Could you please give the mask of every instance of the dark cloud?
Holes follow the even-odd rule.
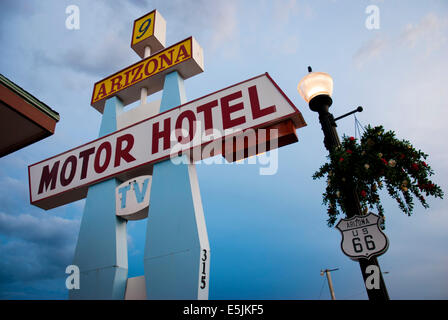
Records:
[[[50,215],[37,217],[29,214],[11,215],[0,212],[0,251],[2,258],[0,262],[0,298],[6,298],[10,296],[5,289],[15,283],[14,288],[29,287],[28,282],[32,282],[39,287],[42,281],[59,278],[65,279],[65,268],[72,262],[79,226],[79,221],[66,219]],[[16,295],[12,294],[12,297],[21,297]],[[45,298],[45,292],[41,296]]]
[[[60,298],[58,299],[66,299],[66,293],[64,289],[65,273],[66,266],[72,263],[79,227],[79,214],[72,215],[74,211],[79,211],[79,205],[73,205],[68,208],[59,208],[49,212],[44,211],[29,204],[28,185],[26,174],[26,166],[20,161],[11,161],[12,157],[2,160],[0,183],[0,299]],[[16,162],[20,170],[16,169]]]
[[[17,282],[43,280],[57,278],[64,275],[66,267],[71,264],[73,258],[74,246],[68,245],[57,247],[48,246],[44,245],[17,240],[12,240],[0,245],[0,249],[3,257],[0,262],[0,287],[8,283]]]
[[[23,214],[16,216],[10,215],[0,212],[0,233],[7,236],[21,239],[29,242],[52,247],[58,247],[73,243],[74,234],[79,228],[79,222],[75,220],[70,220],[55,216],[50,215],[38,217],[27,214]]]
[[[67,265],[71,264],[74,248],[69,246],[63,247],[57,249],[33,243],[18,241],[11,241],[4,244],[0,243],[0,251],[3,257],[0,262],[0,299],[65,299],[67,294],[65,286],[65,280],[66,276],[65,271]]]

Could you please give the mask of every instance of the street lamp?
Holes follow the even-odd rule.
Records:
[[[322,126],[322,130],[324,131],[324,145],[330,153],[335,148],[341,144],[336,129],[336,124],[333,115],[329,112],[329,108],[332,104],[333,80],[329,74],[322,72],[312,72],[311,66],[307,68],[309,72],[298,84],[298,91],[304,100],[308,103],[311,110],[319,113],[319,119]]]
[[[298,90],[303,99],[308,103],[314,98],[321,95],[328,96],[331,100],[331,96],[333,91],[333,80],[329,74],[322,72],[311,72],[307,75],[299,82],[298,86]]]
[[[329,74],[321,72],[312,72],[311,66],[307,68],[309,72],[299,83],[297,88],[299,93],[308,104],[311,110],[319,113],[319,118],[324,136],[324,144],[327,150],[331,153],[336,147],[340,146],[340,142],[336,127],[336,122],[333,115],[328,111],[333,102],[331,96],[333,92],[333,80]],[[359,262],[364,281],[369,299],[377,301],[385,300],[389,300],[388,293],[376,257],[368,259],[360,259]],[[363,215],[356,189],[347,185],[343,193],[347,196],[344,199],[347,219],[357,215]],[[369,289],[366,282],[369,281],[371,271],[367,272],[367,268],[372,265],[378,267],[380,279],[380,289]],[[362,111],[361,106],[356,110]]]

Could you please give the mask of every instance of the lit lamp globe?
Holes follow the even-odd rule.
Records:
[[[311,68],[309,66],[309,72],[299,83],[297,88],[299,93],[302,97],[309,105],[310,109],[317,112],[321,110],[330,107],[332,103],[331,97],[333,90],[333,80],[329,74],[322,72],[311,72]]]

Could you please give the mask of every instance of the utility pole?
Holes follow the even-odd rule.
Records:
[[[321,276],[323,276],[325,272],[327,279],[329,288],[331,297],[332,300],[336,300],[334,291],[334,287],[333,286],[330,272],[339,270],[339,268],[334,268],[336,269],[329,269],[321,270]]]

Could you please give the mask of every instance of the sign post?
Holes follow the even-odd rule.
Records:
[[[165,161],[155,164],[153,168],[152,189],[150,203],[149,220],[147,226],[144,260],[144,266],[147,294],[148,299],[176,299],[197,300],[208,299],[210,250],[195,164],[191,163],[185,154],[183,163],[175,164],[177,162]],[[166,75],[161,106],[161,112],[166,111],[175,106],[186,102],[183,80],[176,71]]]
[[[389,246],[389,241],[387,237],[382,231],[380,227],[381,221],[381,217],[372,213],[365,215],[355,215],[347,219],[341,219],[335,227],[342,233],[341,249],[343,253],[353,260],[358,261],[361,269],[365,285],[370,299],[389,299],[388,293],[384,281],[377,259],[377,256],[381,255],[386,252]],[[376,284],[374,285],[371,284],[372,278]]]
[[[128,272],[126,221],[115,215],[115,190],[119,183],[115,177],[89,187],[79,232],[73,263],[80,268],[80,288],[76,290],[69,290],[69,299],[124,299]],[[116,131],[116,119],[117,113],[122,111],[123,106],[119,98],[113,97],[106,101],[99,134],[100,137]]]

